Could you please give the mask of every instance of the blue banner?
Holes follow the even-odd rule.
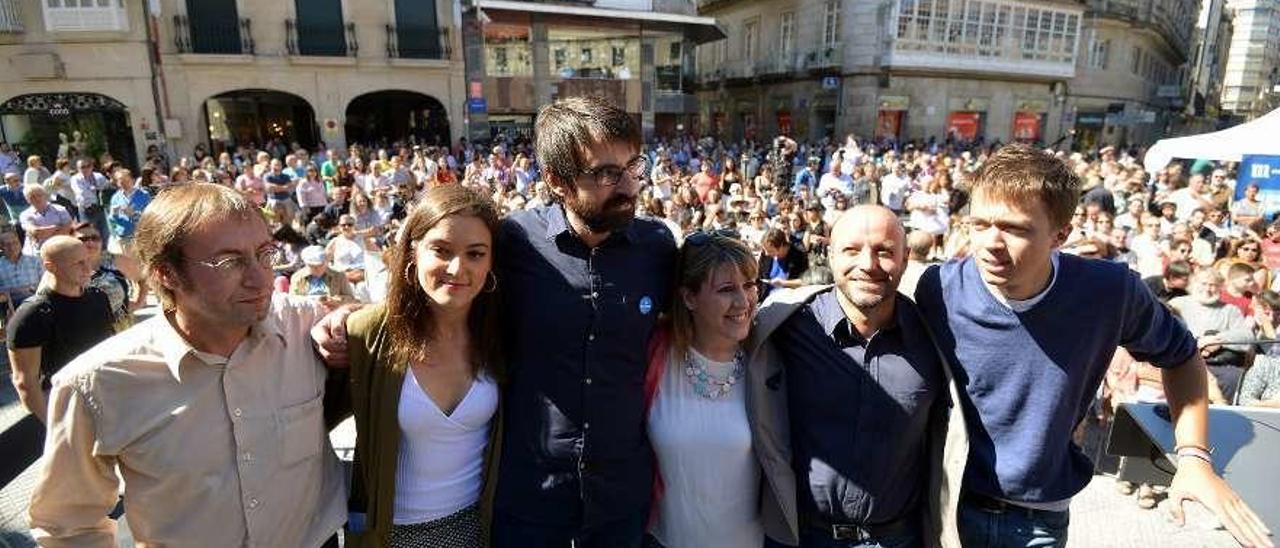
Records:
[[[1256,184],[1259,188],[1258,198],[1263,204],[1265,215],[1268,217],[1280,211],[1280,156],[1256,155],[1244,155],[1239,167],[1235,195],[1236,200],[1242,199],[1245,189],[1252,184]]]

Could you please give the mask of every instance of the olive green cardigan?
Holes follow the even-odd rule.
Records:
[[[353,516],[348,523],[345,540],[347,547],[382,547],[388,545],[394,512],[395,484],[401,431],[398,421],[398,406],[406,369],[394,369],[389,354],[389,335],[385,328],[386,308],[381,303],[355,312],[347,320],[348,347],[350,363],[349,372],[334,378],[336,382],[346,381],[346,390],[339,388],[338,392],[345,395],[345,402],[335,403],[334,409],[341,414],[355,414],[357,437],[348,507]],[[502,407],[500,403],[491,426],[486,452],[480,508],[486,540],[492,515],[492,502],[497,479],[502,423]],[[365,513],[364,520],[357,519],[355,514]]]

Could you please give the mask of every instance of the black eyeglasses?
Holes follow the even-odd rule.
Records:
[[[596,186],[616,186],[625,174],[638,182],[647,180],[651,167],[649,158],[644,155],[638,155],[632,159],[624,166],[605,165],[581,170],[582,175],[593,177]]]
[[[716,237],[721,237],[735,239],[741,239],[737,231],[728,229],[717,229],[719,230],[706,231],[700,230],[693,233],[686,237],[685,242],[691,245],[700,246],[711,242]]]
[[[101,237],[97,235],[84,235],[76,238],[83,243],[92,242],[101,242]]]

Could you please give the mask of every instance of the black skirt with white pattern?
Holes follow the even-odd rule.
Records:
[[[394,548],[481,548],[483,543],[483,530],[478,505],[473,505],[439,519],[417,524],[393,525],[390,536],[389,547]]]

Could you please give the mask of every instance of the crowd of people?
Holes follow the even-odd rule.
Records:
[[[57,158],[50,173],[39,158],[0,157],[10,227],[0,234],[0,288],[13,311],[6,327],[14,381],[25,405],[49,426],[49,442],[31,513],[36,542],[109,539],[120,480],[133,538],[163,544],[332,546],[341,527],[347,546],[936,546],[1065,546],[1070,502],[1092,475],[1092,464],[1072,441],[1081,420],[1106,420],[1120,402],[1167,401],[1176,420],[1178,471],[1167,488],[1121,484],[1144,507],[1199,499],[1244,546],[1270,546],[1266,527],[1213,471],[1206,433],[1206,402],[1280,407],[1279,293],[1280,223],[1270,223],[1254,183],[1238,179],[1233,165],[1175,163],[1155,175],[1142,170],[1140,150],[1109,147],[1085,153],[1008,146],[844,140],[741,142],[683,136],[641,143],[633,118],[600,100],[573,97],[543,108],[532,142],[499,135],[492,143],[436,146],[401,143],[309,151],[275,142],[177,159],[150,153],[137,175],[111,159]],[[349,492],[324,432],[354,415],[358,440]],[[149,287],[162,313],[131,328],[132,313],[147,301]]]

